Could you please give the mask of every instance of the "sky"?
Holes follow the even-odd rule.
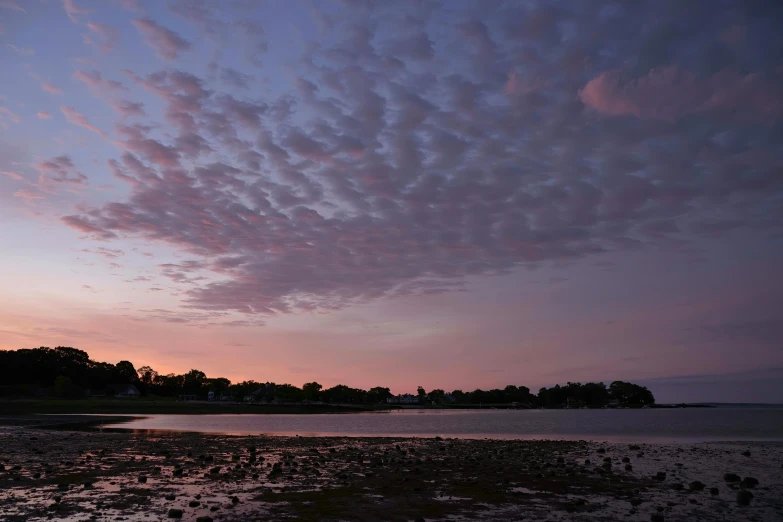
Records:
[[[626,380],[649,386],[659,401],[783,402],[783,43],[781,3],[764,1],[364,1],[0,0],[0,349],[64,345],[84,349],[96,360],[150,365],[162,374],[198,368],[214,378],[389,388],[396,393],[414,392],[417,386],[450,390],[526,385],[534,390],[557,383]]]

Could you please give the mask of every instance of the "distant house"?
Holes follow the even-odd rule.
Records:
[[[403,394],[387,398],[387,404],[416,404],[420,402],[418,396],[410,394]]]
[[[209,391],[208,394],[208,400],[211,401],[215,400],[215,392],[213,391]]]
[[[114,396],[120,398],[138,398],[140,394],[139,390],[135,386],[131,384],[125,385],[116,385],[110,386],[110,390],[114,393]]]

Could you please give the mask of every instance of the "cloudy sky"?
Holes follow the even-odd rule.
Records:
[[[63,345],[80,347],[99,360],[129,359],[167,373],[199,368],[212,377],[390,387],[395,391],[526,385],[536,390],[557,382],[624,379],[649,385],[660,401],[783,401],[783,41],[781,4],[775,2],[665,1],[284,1],[0,0],[0,349]]]

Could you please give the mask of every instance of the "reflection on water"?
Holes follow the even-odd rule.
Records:
[[[106,427],[140,430],[167,430],[244,435],[254,434],[316,436],[441,436],[467,438],[595,440],[665,442],[680,441],[753,440],[783,440],[783,409],[761,408],[717,408],[710,409],[581,410],[406,410],[382,413],[282,415],[151,415],[126,423],[110,425]]]

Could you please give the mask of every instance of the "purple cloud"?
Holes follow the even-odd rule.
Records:
[[[154,48],[158,56],[166,60],[173,60],[177,58],[178,54],[191,48],[191,43],[183,38],[175,32],[167,28],[148,18],[133,19],[132,23],[140,33],[144,35],[146,43]]]
[[[102,137],[106,138],[106,133],[91,123],[87,117],[77,111],[73,107],[67,106],[61,106],[60,109],[68,122],[87,129],[97,134]]]
[[[470,277],[503,274],[516,269],[574,261],[624,249],[683,247],[703,236],[743,227],[766,233],[781,232],[782,157],[774,130],[781,116],[779,64],[766,58],[759,43],[718,69],[707,60],[723,51],[723,21],[711,18],[705,35],[687,35],[689,53],[669,44],[668,27],[701,23],[704,11],[691,6],[676,12],[654,5],[630,3],[611,9],[582,9],[578,3],[533,3],[529,9],[514,5],[457,13],[422,4],[351,10],[344,18],[320,13],[324,37],[306,42],[302,53],[263,98],[248,87],[255,80],[236,70],[210,65],[208,79],[179,69],[123,73],[163,106],[159,120],[129,101],[114,105],[121,117],[138,119],[115,127],[123,155],[106,163],[109,174],[126,182],[129,194],[62,218],[67,225],[92,236],[136,238],[165,244],[196,260],[160,267],[162,276],[185,285],[184,304],[200,314],[238,312],[255,315],[332,310],[381,298],[461,291]],[[252,32],[255,25],[224,21],[209,29],[218,16],[205,4],[177,4],[175,12],[223,47],[228,27]],[[164,59],[173,59],[191,44],[149,19],[133,22]],[[252,42],[254,60],[267,51],[264,35]],[[627,20],[645,21],[650,30],[639,34]]]

